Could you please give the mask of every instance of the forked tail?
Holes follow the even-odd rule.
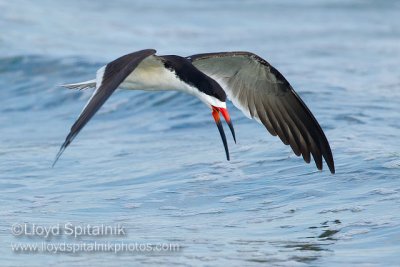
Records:
[[[87,81],[78,83],[64,84],[59,86],[67,88],[69,89],[73,89],[82,90],[90,88],[96,88],[96,81],[95,79]]]

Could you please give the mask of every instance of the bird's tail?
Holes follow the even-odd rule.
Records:
[[[75,83],[59,85],[62,87],[68,88],[69,89],[73,89],[82,90],[90,88],[95,88],[96,86],[96,80],[94,79],[95,80],[84,81],[86,82]]]

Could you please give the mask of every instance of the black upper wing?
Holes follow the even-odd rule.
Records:
[[[59,151],[53,164],[54,165],[63,152],[86,124],[100,108],[117,88],[125,79],[128,75],[132,73],[142,60],[156,53],[156,50],[151,49],[147,49],[125,55],[107,64],[105,67],[103,76],[95,91],[76,121],[71,128],[70,132],[67,136]]]

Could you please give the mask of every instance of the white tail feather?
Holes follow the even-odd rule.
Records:
[[[78,83],[66,84],[61,85],[59,86],[63,87],[70,89],[73,89],[82,90],[90,88],[96,88],[96,80],[94,79],[95,80],[91,80],[83,82]]]

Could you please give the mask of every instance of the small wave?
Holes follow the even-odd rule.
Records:
[[[243,199],[242,197],[236,196],[230,196],[226,197],[220,200],[220,202],[225,203],[230,203],[239,201]]]
[[[337,208],[329,209],[325,209],[319,212],[320,214],[331,213],[337,213],[349,211],[352,212],[360,212],[366,209],[359,206],[355,206],[357,207],[347,207]]]

